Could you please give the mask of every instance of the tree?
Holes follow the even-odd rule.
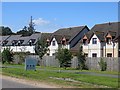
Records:
[[[7,48],[3,50],[2,55],[2,63],[4,64],[6,62],[10,64],[12,61],[13,63],[13,55],[9,48]]]
[[[72,56],[71,52],[67,49],[60,49],[59,47],[57,54],[56,52],[56,57],[59,61],[60,65],[60,67],[64,67],[66,70],[66,67],[70,67],[71,63],[70,60],[71,62]]]
[[[19,59],[18,60],[18,64],[22,64],[24,62],[27,55],[27,53],[23,52],[19,52],[18,54],[17,52]]]
[[[10,28],[8,27],[1,26],[0,29],[0,35],[9,35],[14,34]]]
[[[28,28],[27,26],[24,26],[22,30],[18,31],[17,34],[22,34],[22,36],[29,36],[33,34],[34,32],[35,34],[35,29],[34,28],[35,24],[33,22],[32,15],[31,18]]]
[[[84,70],[82,69],[88,69],[86,65],[85,64],[86,61],[85,56],[83,52],[83,50],[82,46],[80,46],[79,51],[77,55],[78,61],[78,69]]]
[[[39,56],[41,60],[43,56],[47,53],[48,49],[48,45],[44,39],[40,39],[42,40],[38,40],[35,46],[35,53],[39,55]]]
[[[22,36],[28,36],[29,34],[29,33],[26,26],[24,26],[23,29],[22,29],[16,33],[18,34],[22,34]]]
[[[101,70],[102,71],[106,71],[107,67],[107,64],[103,59],[102,57],[100,60],[100,62],[98,62],[100,66]]]
[[[30,35],[34,33],[35,33],[35,29],[34,28],[35,24],[33,22],[32,15],[31,18],[28,29]]]

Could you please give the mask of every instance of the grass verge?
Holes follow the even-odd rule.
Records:
[[[105,88],[109,87],[116,88],[118,87],[118,80],[117,78],[113,78],[100,76],[82,75],[80,74],[70,73],[66,72],[68,73],[60,72],[62,73],[56,72],[47,71],[41,70],[33,71],[29,70],[31,71],[25,71],[24,68],[3,68],[2,70],[2,74],[5,75],[11,76],[19,78],[29,79],[30,80],[34,80],[40,82],[45,82],[57,85],[66,86],[76,87],[81,88]],[[67,80],[67,79],[71,79],[72,80]]]

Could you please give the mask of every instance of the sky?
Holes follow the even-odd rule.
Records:
[[[24,26],[28,26],[30,19],[31,15],[33,18],[33,22],[35,23],[35,27],[36,31],[45,32],[53,32],[61,28],[73,27],[78,26],[82,26],[86,25],[90,28],[91,28],[96,24],[98,24],[110,22],[117,22],[118,20],[118,3],[116,2],[2,2],[2,24],[3,26],[7,26],[11,28],[13,32],[16,32],[23,28]]]

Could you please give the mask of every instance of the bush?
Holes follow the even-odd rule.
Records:
[[[60,49],[59,47],[57,54],[56,52],[56,57],[59,61],[60,65],[60,67],[64,67],[66,70],[66,68],[71,66],[71,62],[72,56],[71,52],[67,49]]]
[[[11,49],[7,48],[3,50],[2,55],[2,63],[4,64],[6,62],[10,64],[12,61],[13,63],[13,53],[9,50]]]
[[[98,62],[100,66],[101,70],[102,71],[106,71],[107,67],[107,64],[103,59],[102,57],[100,60],[100,62]]]
[[[78,68],[76,69],[84,70],[82,69],[87,70],[88,70],[88,68],[86,64],[85,64],[86,62],[86,58],[83,52],[82,46],[80,46],[79,51],[77,54],[78,62]]]

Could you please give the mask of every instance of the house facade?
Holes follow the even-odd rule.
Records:
[[[81,27],[76,27],[66,28],[60,29],[53,33],[50,39],[49,52],[49,54],[50,56],[55,55],[56,51],[57,53],[58,48],[66,48],[70,50],[71,50],[71,52],[75,51],[75,52],[77,51],[71,48],[75,47],[76,47],[76,46],[81,39],[82,39],[83,35],[89,31],[88,27],[86,26],[79,26]]]
[[[35,53],[35,45],[37,41],[40,37],[41,33],[37,33],[33,34],[31,36],[27,36],[23,37],[22,35],[11,35],[7,38],[3,40],[2,41],[2,45],[1,43],[2,48],[1,49],[1,53],[4,49],[5,48],[11,48],[9,49],[13,52],[24,52]],[[3,35],[2,37],[4,37]]]
[[[84,36],[82,40],[82,42],[83,50],[86,56],[89,57],[117,57],[119,56],[118,53],[119,55],[118,50],[118,43],[120,42],[116,41],[115,42],[115,38],[119,37],[118,36],[118,25],[119,23],[117,22],[113,22],[115,23],[108,23],[95,25],[91,30],[92,31],[90,31],[85,35]]]

